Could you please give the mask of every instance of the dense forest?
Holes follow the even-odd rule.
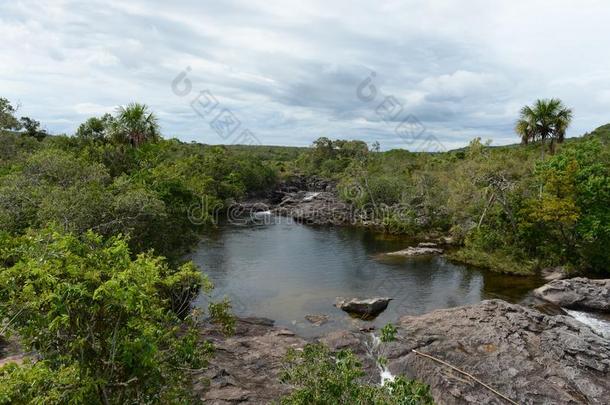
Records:
[[[610,147],[610,125],[605,125],[579,138],[569,139],[560,144],[532,143],[525,145],[493,147],[477,138],[466,148],[443,153],[413,153],[406,150],[392,150],[385,152],[371,152],[363,142],[332,141],[323,137],[315,142],[313,147],[301,156],[298,167],[308,173],[332,177],[338,180],[338,191],[344,200],[373,213],[378,210],[381,215],[372,215],[373,225],[386,232],[412,235],[420,238],[449,236],[459,248],[451,254],[452,259],[502,272],[527,274],[546,267],[563,266],[567,272],[607,273],[610,256],[606,248],[610,242]]]
[[[608,273],[610,234],[610,124],[575,139],[535,137],[523,122],[516,125],[523,144],[495,147],[481,139],[473,139],[467,148],[440,153],[416,153],[401,149],[382,151],[363,142],[320,138],[309,148],[253,146],[211,146],[163,138],[154,114],[145,105],[131,104],[112,114],[90,118],[72,135],[48,135],[33,118],[16,118],[17,111],[6,98],[0,101],[0,337],[17,338],[25,351],[35,354],[36,361],[0,368],[0,403],[190,403],[189,370],[202,368],[214,349],[197,333],[200,322],[217,322],[230,334],[234,324],[228,301],[210,302],[206,314],[191,310],[190,301],[202,291],[207,293],[214,287],[194,265],[182,259],[207,228],[215,226],[214,215],[235,202],[263,195],[291,176],[318,176],[336,181],[339,198],[369,214],[358,225],[422,239],[448,237],[455,246],[450,259],[503,272],[528,274],[546,267],[562,266],[568,273]],[[425,387],[398,378],[394,388],[364,388],[356,383],[360,365],[349,353],[342,354],[342,362],[330,364],[324,348],[310,347],[285,377],[288,382],[305,385],[284,403],[304,403],[316,396],[331,395],[338,386],[322,388],[315,381],[338,381],[342,393],[374,403],[393,403],[392,394],[429,400]]]

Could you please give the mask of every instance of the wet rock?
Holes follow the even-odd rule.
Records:
[[[18,355],[7,356],[9,357],[0,358],[0,367],[10,363],[14,363],[18,365],[20,365],[24,362],[25,358],[25,355],[21,354],[16,354]]]
[[[374,318],[386,309],[391,299],[386,297],[378,297],[367,299],[346,299],[339,296],[336,301],[335,306],[351,314],[356,315],[364,319]]]
[[[311,314],[305,316],[305,319],[315,326],[320,326],[328,322],[329,320],[329,316],[324,314]]]
[[[545,300],[565,308],[606,312],[610,312],[610,279],[600,280],[596,280],[579,277],[570,279],[558,280],[553,281],[535,290],[534,295]]]

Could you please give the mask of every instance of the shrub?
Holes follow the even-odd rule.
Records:
[[[105,241],[91,231],[79,236],[61,232],[56,228],[48,228],[12,239],[5,235],[0,240],[0,319],[10,320],[10,331],[18,334],[26,351],[34,351],[41,361],[3,370],[0,376],[0,403],[124,403],[169,403],[188,402],[190,397],[190,370],[204,367],[213,347],[199,337],[195,315],[187,316],[190,300],[202,285],[208,293],[212,285],[189,263],[172,270],[162,258],[144,253],[132,259],[126,240],[121,237],[112,237]],[[228,303],[214,305],[212,314],[217,322],[230,322]]]
[[[281,399],[281,405],[327,405],[345,404],[398,405],[433,404],[433,400],[430,394],[429,387],[416,381],[409,381],[401,377],[396,378],[393,382],[388,382],[382,386],[363,383],[361,379],[364,375],[362,365],[356,356],[349,350],[342,350],[332,354],[327,347],[320,344],[308,344],[301,353],[293,350],[289,351],[286,360],[289,366],[282,377],[282,381],[292,385],[295,389],[291,394]]]

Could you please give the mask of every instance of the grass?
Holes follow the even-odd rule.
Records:
[[[446,257],[450,260],[466,264],[491,270],[499,273],[519,275],[531,275],[535,272],[537,265],[535,261],[526,261],[518,259],[508,253],[499,250],[491,252],[483,251],[466,247],[464,247],[456,251],[447,253]]]

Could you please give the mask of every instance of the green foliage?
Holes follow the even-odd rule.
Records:
[[[380,340],[385,343],[394,341],[396,339],[397,329],[393,324],[389,323],[388,323],[381,329],[381,333]]]
[[[325,137],[321,137],[314,141],[312,148],[302,155],[300,159],[300,165],[306,172],[319,174],[325,177],[334,177],[345,169],[354,161],[361,161],[366,159],[369,153],[367,144],[361,141],[331,140]]]
[[[25,135],[32,137],[40,141],[45,138],[48,134],[45,130],[41,128],[41,124],[37,121],[28,117],[21,117],[20,122],[20,127],[22,128]]]
[[[564,141],[565,133],[572,120],[572,110],[564,106],[561,100],[557,99],[539,99],[531,106],[524,106],[520,112],[520,117],[515,126],[515,130],[520,137],[523,143],[527,144],[533,141],[540,141],[544,149],[544,143],[546,139],[551,138],[553,142],[561,143]]]
[[[555,154],[541,161],[536,145],[493,147],[477,138],[462,150],[439,154],[413,153],[397,150],[359,155],[339,154],[334,142],[324,138],[318,140],[299,163],[304,171],[325,174],[324,162],[336,167],[333,177],[338,179],[339,196],[364,212],[362,222],[390,233],[401,233],[421,238],[449,235],[462,246],[449,254],[455,260],[507,273],[528,274],[540,267],[563,265],[577,271],[607,272],[608,257],[604,245],[608,246],[608,173],[610,169],[608,126],[603,126],[581,139],[568,140],[558,147]],[[572,113],[556,100],[543,101],[531,108],[532,114],[540,116],[531,140],[544,140],[550,138],[561,141]]]
[[[397,405],[434,404],[427,385],[414,381],[409,381],[401,377],[382,386],[366,384],[360,380],[364,375],[361,362],[351,351],[347,350],[332,353],[325,346],[318,344],[308,344],[301,353],[291,349],[287,355],[286,360],[288,367],[282,377],[282,381],[295,387],[292,393],[281,400],[281,404],[290,405],[325,405],[346,404]]]
[[[177,403],[189,398],[189,375],[184,370],[203,367],[213,348],[198,337],[195,320],[186,309],[204,281],[191,263],[172,269],[162,258],[142,253],[133,260],[124,238],[112,237],[106,240],[89,231],[81,236],[64,233],[53,227],[12,239],[3,237],[0,261],[6,265],[0,272],[0,319],[11,319],[10,329],[18,334],[25,349],[35,351],[44,362],[3,370],[0,397],[6,404],[20,397],[21,386],[28,385],[25,397],[39,403],[56,402],[117,403]],[[214,320],[221,322],[230,319],[226,306],[211,311]]]
[[[5,405],[11,404],[15,405],[38,404],[60,405],[67,404],[81,404],[88,403],[93,404],[100,403],[96,389],[95,380],[81,373],[76,365],[53,367],[48,361],[39,361],[34,363],[27,362],[20,366],[10,363],[0,368],[0,404]]]
[[[19,121],[15,116],[17,109],[5,98],[0,98],[0,130],[6,130],[8,131],[21,129],[21,125]]]
[[[537,176],[543,187],[540,194],[527,200],[523,212],[526,220],[521,225],[523,235],[531,240],[536,252],[561,264],[566,264],[574,268],[600,272],[608,271],[607,264],[610,260],[610,253],[607,248],[610,244],[610,211],[607,206],[610,199],[610,159],[608,153],[597,139],[593,139],[576,144],[538,165]]]
[[[75,134],[75,136],[81,139],[89,141],[104,141],[110,137],[110,132],[114,124],[115,118],[109,114],[104,114],[101,118],[91,117],[79,126]]]
[[[0,155],[7,151],[6,158],[0,166],[0,228],[14,234],[19,234],[29,227],[42,227],[51,222],[59,223],[66,231],[81,232],[91,229],[105,236],[128,234],[130,247],[135,253],[151,249],[172,259],[180,257],[196,241],[203,227],[213,224],[218,214],[232,201],[269,190],[277,180],[277,174],[272,164],[254,158],[248,154],[226,148],[184,144],[173,140],[142,144],[139,148],[109,143],[101,138],[94,142],[90,139],[53,136],[40,143],[27,141],[29,137],[8,134],[0,140],[3,144]]]
[[[156,116],[149,110],[148,106],[138,103],[131,103],[126,106],[122,106],[117,109],[117,115],[115,119],[110,122],[110,138],[115,142],[119,144],[129,144],[134,147],[138,147],[147,142],[158,141],[160,137],[159,127]]]

